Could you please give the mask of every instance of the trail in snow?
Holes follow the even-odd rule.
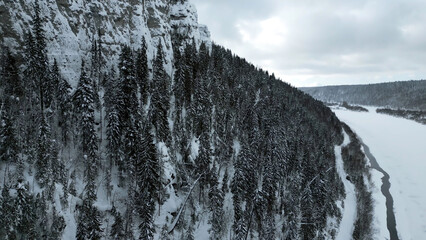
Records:
[[[339,109],[333,109],[339,119],[349,125],[363,140],[380,165],[392,178],[392,186],[390,189],[394,202],[394,210],[396,221],[396,225],[399,239],[408,240],[413,240],[426,239],[426,193],[425,189],[426,183],[426,126],[420,124],[413,121],[386,115],[376,113],[374,107],[366,107],[370,112],[356,112]],[[375,218],[380,220],[374,225],[382,235],[386,232],[388,233],[386,222],[386,208],[374,208]],[[383,205],[383,196],[379,190],[373,193],[375,200],[379,199]],[[376,186],[381,186],[381,182],[380,177],[372,176]],[[376,235],[375,239],[384,239]],[[378,175],[382,175],[375,171]]]
[[[346,194],[346,198],[344,200],[342,218],[337,235],[336,240],[347,240],[352,239],[352,235],[355,222],[356,218],[356,208],[357,204],[356,203],[355,186],[348,180],[346,178],[347,175],[344,169],[343,161],[341,153],[341,149],[345,146],[350,142],[349,137],[345,131],[343,131],[344,137],[344,141],[341,146],[336,146],[335,148],[336,164],[336,168],[339,175],[344,185]]]

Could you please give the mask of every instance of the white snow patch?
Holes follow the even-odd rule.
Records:
[[[354,225],[356,218],[356,207],[357,207],[355,191],[355,186],[348,180],[346,178],[347,175],[344,169],[343,161],[342,157],[341,152],[342,147],[349,143],[349,137],[345,131],[343,131],[344,137],[344,143],[339,146],[335,146],[336,166],[337,171],[345,187],[346,197],[343,201],[343,206],[341,207],[342,213],[342,219],[340,223],[336,240],[345,240],[352,239],[352,236]]]
[[[238,156],[240,151],[241,151],[241,146],[240,142],[236,139],[234,139],[233,142],[233,147],[235,155],[236,158]]]
[[[337,217],[332,217],[328,216],[327,219],[326,227],[323,232],[325,239],[333,239],[332,235],[330,234],[337,231],[339,227],[339,223]]]
[[[371,190],[374,203],[373,224],[373,239],[390,239],[390,235],[387,226],[386,198],[382,193],[380,187],[382,184],[382,180],[383,174],[378,171],[374,169],[371,169],[371,173],[372,179],[371,179],[374,185]]]
[[[208,222],[208,220],[209,214],[202,214],[201,217],[202,218],[199,222],[194,232],[194,239],[209,239],[210,237],[209,230],[211,227],[211,226]]]
[[[195,137],[193,137],[191,141],[191,152],[190,156],[193,162],[196,159],[199,153],[200,144],[198,139]]]

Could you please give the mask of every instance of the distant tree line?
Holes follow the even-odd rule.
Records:
[[[345,101],[351,104],[367,105],[415,110],[419,110],[426,111],[426,80],[418,80],[416,81],[412,80],[410,81],[406,81],[383,83],[363,85],[353,85],[331,86],[307,88],[301,88],[301,90],[311,95],[315,98],[324,102],[341,102]]]
[[[368,112],[368,109],[365,108],[360,106],[352,105],[351,105],[344,101],[341,105],[343,107],[349,110],[353,111],[364,112]]]
[[[419,111],[411,110],[397,109],[381,108],[377,108],[376,111],[377,113],[388,114],[388,115],[402,117],[408,119],[413,120],[420,123],[425,124],[426,124],[426,111]]]

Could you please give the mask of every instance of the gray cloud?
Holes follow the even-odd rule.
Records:
[[[273,72],[279,77],[296,86],[361,83],[417,79],[425,78],[426,74],[424,63],[426,63],[426,16],[423,12],[426,7],[426,0],[379,0],[375,1],[361,0],[351,0],[347,1],[331,0],[316,1],[312,0],[285,1],[275,0],[258,1],[250,0],[219,0],[215,1],[191,0],[198,8],[200,22],[208,25],[212,33],[213,40],[229,48],[239,55],[246,58],[254,64]]]
[[[222,43],[239,41],[239,34],[236,27],[236,23],[240,20],[247,19],[258,20],[264,18],[273,12],[274,6],[276,1],[272,0],[257,1],[237,0],[217,0],[213,1],[197,0],[192,1],[196,6],[199,14],[200,23],[207,24],[209,28],[215,35],[212,40]]]

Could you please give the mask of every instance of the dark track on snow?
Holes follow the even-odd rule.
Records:
[[[380,172],[384,175],[381,179],[382,181],[381,191],[383,195],[384,195],[386,199],[387,219],[387,227],[389,231],[390,235],[390,240],[399,240],[398,233],[397,234],[395,215],[393,209],[393,199],[391,194],[389,190],[390,190],[391,185],[389,180],[390,178],[389,174],[382,169],[375,158],[371,153],[367,145],[366,145],[360,140],[364,148],[365,153],[370,160],[372,168],[373,168]]]

